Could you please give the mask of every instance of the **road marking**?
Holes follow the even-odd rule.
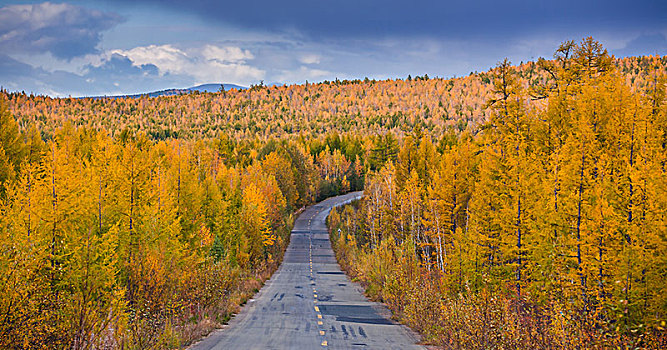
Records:
[[[319,325],[323,325],[323,322],[321,321],[317,321],[318,326]]]
[[[322,319],[322,315],[320,314],[317,315],[318,319]]]
[[[324,336],[325,335],[325,331],[321,330],[319,331],[320,335]]]
[[[323,341],[322,341],[321,345],[325,347],[328,345],[327,341],[325,340]]]
[[[319,312],[320,311],[318,307],[316,305],[314,308],[316,312]]]

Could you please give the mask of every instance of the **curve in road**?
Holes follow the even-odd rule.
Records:
[[[232,349],[424,349],[415,343],[419,340],[409,329],[390,320],[390,312],[381,304],[368,301],[359,285],[353,282],[340,270],[330,244],[326,223],[326,218],[333,207],[348,203],[361,196],[361,191],[344,195],[330,198],[308,208],[298,217],[291,233],[291,239],[281,266],[255,297],[248,302],[226,327],[213,333],[190,348],[195,350]]]

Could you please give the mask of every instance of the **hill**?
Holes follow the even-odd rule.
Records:
[[[246,87],[234,84],[225,84],[215,83],[213,84],[204,84],[193,87],[188,88],[187,90],[191,91],[208,92],[219,92],[221,87],[219,86],[224,85],[225,91],[228,91],[232,89],[240,90],[244,90],[248,88]]]
[[[411,130],[418,124],[434,135],[443,135],[452,130],[457,133],[470,127],[473,131],[487,119],[486,102],[491,96],[493,86],[490,80],[492,70],[451,79],[420,77],[379,81],[373,80],[347,80],[288,86],[255,86],[249,89],[233,89],[221,94],[196,94],[184,93],[193,89],[212,90],[211,84],[184,90],[168,90],[151,94],[106,99],[92,98],[73,99],[33,96],[17,93],[5,94],[11,111],[23,129],[35,124],[47,135],[53,134],[53,127],[68,119],[76,124],[104,128],[112,132],[125,128],[140,130],[158,138],[176,134],[180,137],[218,137],[222,134],[237,138],[248,138],[302,134],[315,136],[332,132],[375,134],[390,131],[399,135]],[[643,90],[656,70],[663,73],[667,67],[667,56],[651,56],[615,59],[616,71],[634,90]],[[523,87],[532,88],[548,82],[551,78],[535,61],[514,66]],[[537,107],[541,101],[531,103]]]
[[[211,84],[203,84],[192,87],[179,89],[180,88],[175,88],[156,91],[146,93],[126,95],[100,96],[82,97],[85,98],[97,99],[108,98],[137,98],[145,96],[150,97],[173,96],[186,94],[194,92],[207,92],[211,93],[220,91],[221,84],[225,86],[225,92],[233,89],[240,90],[248,89],[246,87],[234,84],[229,84],[213,83]]]

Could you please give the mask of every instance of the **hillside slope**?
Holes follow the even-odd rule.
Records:
[[[53,134],[53,126],[69,120],[76,124],[102,128],[115,132],[127,128],[140,130],[158,138],[176,134],[180,137],[217,137],[224,134],[236,138],[246,138],[293,135],[317,135],[334,131],[341,133],[358,132],[369,134],[380,133],[390,130],[398,134],[411,130],[418,124],[429,131],[441,136],[449,130],[461,131],[470,126],[473,130],[489,117],[483,105],[490,97],[492,87],[489,77],[490,71],[452,79],[421,77],[379,81],[371,80],[337,81],[314,84],[262,87],[208,94],[181,94],[157,97],[82,99],[54,98],[13,93],[3,93],[9,101],[10,108],[23,129],[36,124],[46,135]],[[657,57],[635,57],[616,60],[617,73],[635,90],[642,90],[655,72],[665,72],[667,68],[667,56]],[[544,84],[549,80],[548,74],[533,61],[515,66],[524,87],[532,87]]]

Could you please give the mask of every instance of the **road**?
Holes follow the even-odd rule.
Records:
[[[331,247],[325,221],[331,208],[359,197],[362,192],[355,192],[346,195],[330,198],[308,208],[297,218],[282,265],[263,287],[223,329],[214,332],[206,338],[192,346],[192,350],[236,349],[424,349],[416,344],[418,340],[409,329],[390,320],[390,312],[381,304],[368,301],[363,294],[363,289],[344,274],[337,263]]]

